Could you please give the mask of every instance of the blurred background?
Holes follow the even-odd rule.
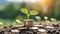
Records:
[[[36,20],[35,17],[35,16],[39,16],[43,19],[41,20],[44,20],[43,17],[46,16],[50,18],[54,18],[58,20],[60,20],[60,0],[0,0],[0,22],[5,23],[3,24],[8,25],[16,22],[14,21],[17,19],[21,20],[19,21],[24,21],[22,20],[26,19],[26,14],[22,13],[20,9],[23,8],[27,8],[28,10],[32,10],[33,9],[38,11],[36,12],[40,13],[38,15],[30,16],[30,18]]]

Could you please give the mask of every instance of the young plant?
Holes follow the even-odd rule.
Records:
[[[39,13],[35,10],[28,11],[26,8],[21,8],[21,11],[27,15],[27,19],[29,19],[30,15],[37,15]]]
[[[34,17],[38,20],[38,23],[41,19],[41,17],[39,16]]]

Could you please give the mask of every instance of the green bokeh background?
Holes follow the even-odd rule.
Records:
[[[26,17],[27,15],[20,11],[22,10],[19,9],[24,8],[26,8],[26,3],[21,3],[17,4],[19,3],[15,3],[11,2],[13,3],[9,3],[3,6],[4,5],[0,5],[0,22],[3,22],[5,24],[3,25],[8,25],[13,23],[13,21],[14,23],[16,19],[17,19],[23,22],[23,21],[28,18]],[[49,19],[47,20],[50,20],[50,18],[54,18],[58,20],[60,20],[60,4],[57,4],[55,8],[54,13],[52,15],[54,16],[49,16]],[[39,15],[40,13],[37,15],[30,15],[30,19],[35,19],[33,20],[37,21],[35,17],[38,16],[39,16],[43,19],[41,20],[44,20],[43,17],[42,17]],[[27,8],[28,10],[30,9],[28,8]],[[32,10],[31,8],[30,10]],[[34,10],[35,10],[35,9],[34,8]],[[47,15],[47,17],[48,17],[48,16]]]

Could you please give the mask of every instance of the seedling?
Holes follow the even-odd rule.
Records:
[[[30,15],[37,15],[39,13],[35,10],[28,11],[26,8],[21,8],[20,10],[27,15],[27,19],[29,19]]]

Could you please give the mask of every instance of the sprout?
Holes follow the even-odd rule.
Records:
[[[23,11],[22,12],[26,14],[28,19],[29,19],[30,14],[31,15],[35,15],[39,13],[35,10],[28,11],[26,8],[23,8],[19,10]]]
[[[39,20],[41,19],[41,17],[37,16],[36,15],[36,19]]]
[[[56,19],[54,18],[49,19],[52,21],[56,21]]]
[[[46,23],[50,22],[48,21],[48,17],[46,15],[44,18]]]
[[[44,19],[47,20],[49,18],[45,16]]]

